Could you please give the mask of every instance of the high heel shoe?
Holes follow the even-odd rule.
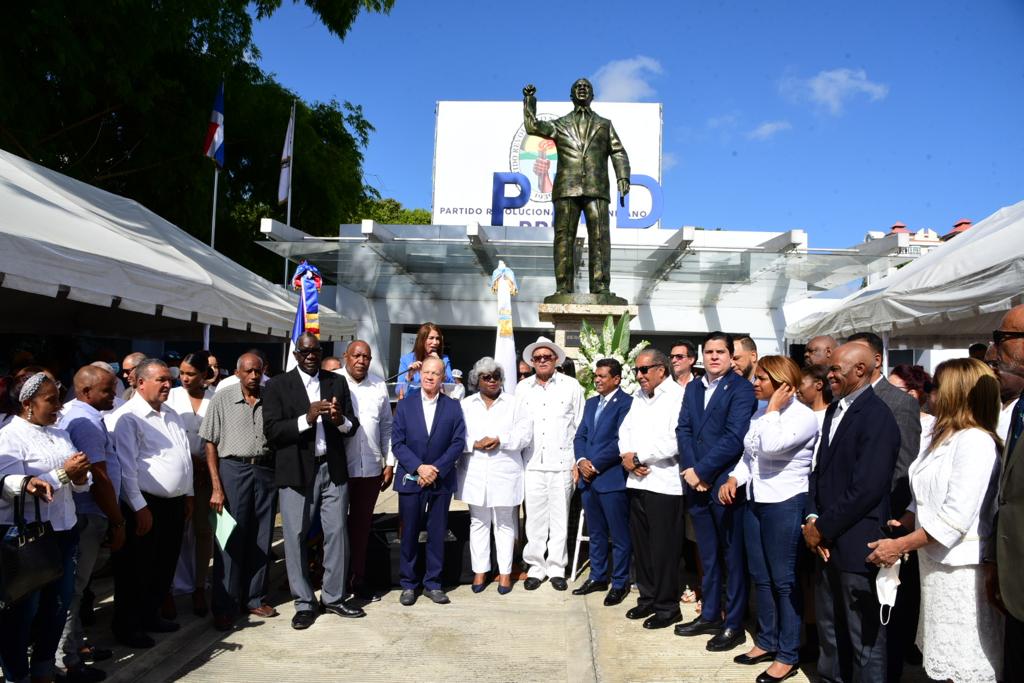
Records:
[[[508,594],[512,589],[511,580],[508,586],[501,585],[501,577],[499,577],[499,583],[497,589],[498,595],[504,595]]]
[[[480,584],[471,584],[472,592],[477,593],[481,593],[486,587],[487,583],[482,583]]]

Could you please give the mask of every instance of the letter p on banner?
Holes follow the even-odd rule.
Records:
[[[530,180],[523,174],[512,172],[497,172],[493,173],[491,218],[493,226],[503,226],[504,210],[521,208],[527,204],[530,199],[532,190]],[[506,185],[516,185],[519,189],[519,195],[511,197],[505,196],[505,189]]]

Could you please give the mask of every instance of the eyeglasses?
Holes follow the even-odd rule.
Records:
[[[645,374],[652,369],[655,368],[662,367],[659,365],[647,365],[643,366],[635,366],[635,373],[639,375],[640,374]]]
[[[547,354],[541,354],[532,356],[533,363],[545,363],[554,361],[558,356]]]
[[[519,372],[518,375],[518,379],[522,379],[528,377],[532,375],[532,372]]]
[[[496,381],[500,381],[500,376],[491,374],[481,374],[478,378],[479,381],[489,382]]]
[[[985,360],[984,363],[994,370],[999,370],[999,360]]]
[[[1017,331],[995,330],[992,333],[993,342],[998,345],[1005,341],[1012,339],[1019,339],[1024,338],[1024,331]]]
[[[295,353],[302,356],[316,355],[320,355],[322,352],[321,348],[315,347],[316,348],[302,349],[296,349]]]
[[[690,358],[687,354],[671,354],[671,359],[674,360],[678,360]]]

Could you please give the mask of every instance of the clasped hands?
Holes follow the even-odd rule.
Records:
[[[474,442],[473,447],[477,450],[489,451],[497,449],[500,445],[500,439],[497,437],[484,437]]]
[[[435,466],[428,464],[421,464],[416,471],[418,478],[417,483],[421,488],[432,485],[438,477],[439,471]]]
[[[873,550],[866,559],[866,562],[873,564],[879,567],[891,567],[898,561],[905,552],[901,539],[882,538],[866,545]],[[890,528],[898,529],[904,526],[902,521],[893,519],[886,522]]]
[[[629,472],[640,478],[646,477],[650,472],[650,467],[647,465],[636,466],[634,462],[635,452],[621,453],[620,456],[623,467]]]
[[[694,468],[690,467],[680,473],[687,485],[699,492],[706,492],[710,490],[711,486],[710,484],[702,480],[696,472]]]
[[[830,551],[822,544],[824,540],[816,525],[817,517],[810,517],[801,527],[806,545],[812,552],[821,558],[824,562],[828,562],[830,558]]]
[[[330,422],[336,426],[342,425],[342,415],[339,409],[336,396],[328,400],[323,400],[311,402],[306,416],[307,422],[311,425],[315,424],[318,417],[325,416]]]

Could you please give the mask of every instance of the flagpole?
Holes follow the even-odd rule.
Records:
[[[289,159],[289,168],[287,197],[286,224],[289,228],[291,221],[292,198],[292,180],[294,173],[294,128],[293,133],[291,155]],[[287,288],[289,284],[289,265],[288,258],[284,257],[284,286]],[[293,106],[291,115],[291,119],[294,124],[296,109],[296,100],[293,100]]]
[[[213,195],[211,223],[211,233],[210,242],[211,250],[215,248],[215,242],[217,207],[218,191],[219,169],[215,164],[215,171],[213,189]],[[203,344],[202,348],[206,350],[210,350],[210,333],[211,329],[209,324],[204,324],[203,331]]]

